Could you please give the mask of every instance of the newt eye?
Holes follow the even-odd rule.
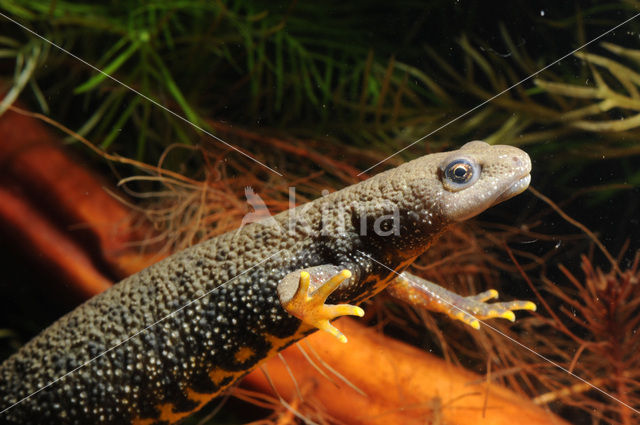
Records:
[[[457,184],[461,184],[465,183],[471,179],[473,175],[473,168],[471,164],[465,160],[462,159],[451,162],[445,169],[445,174],[448,179]]]
[[[443,170],[444,180],[445,185],[449,189],[453,191],[461,190],[475,182],[479,176],[480,170],[477,164],[465,158],[459,158],[452,161],[445,166]]]

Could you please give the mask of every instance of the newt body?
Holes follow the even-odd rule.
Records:
[[[268,223],[254,223],[207,241],[172,256],[124,280],[70,312],[33,339],[0,366],[0,421],[4,424],[167,424],[176,422],[196,410],[268,358],[337,315],[359,313],[353,306],[383,290],[452,223],[470,218],[489,207],[525,190],[529,182],[530,160],[522,150],[507,146],[490,146],[482,142],[470,142],[458,151],[428,155],[276,216]],[[338,289],[325,291],[330,303],[347,303],[335,316],[314,317],[317,308],[297,305],[306,272],[314,290],[342,270],[349,270],[333,284]]]

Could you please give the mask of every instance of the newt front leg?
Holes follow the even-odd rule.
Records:
[[[394,279],[387,289],[392,296],[405,301],[412,305],[434,311],[444,313],[453,319],[459,320],[475,329],[479,329],[481,320],[497,318],[502,318],[515,322],[515,315],[512,311],[521,310],[536,311],[536,306],[533,302],[517,300],[505,302],[486,303],[490,300],[498,297],[498,292],[492,289],[473,296],[464,297],[446,289],[434,283],[405,272]]]

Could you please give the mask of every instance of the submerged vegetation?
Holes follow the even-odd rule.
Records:
[[[330,6],[309,2],[213,1],[189,0],[174,2],[156,0],[135,2],[112,1],[95,4],[66,1],[1,2],[2,12],[130,87],[126,88],[3,18],[2,57],[15,57],[15,80],[5,106],[22,91],[44,111],[105,148],[148,162],[155,162],[165,147],[174,143],[193,144],[199,132],[171,113],[149,102],[131,89],[147,96],[206,130],[215,131],[207,120],[232,122],[251,128],[276,130],[286,128],[286,134],[307,137],[323,137],[389,152],[437,129],[471,108],[518,82],[620,20],[620,4],[600,5],[576,10],[571,7],[560,7],[540,16],[540,9],[520,5],[507,8],[484,29],[470,23],[493,15],[478,5],[453,5],[445,1],[430,2],[427,6],[409,0],[393,3],[333,2]],[[555,125],[570,119],[548,106],[550,100],[565,111],[577,108],[556,95],[539,96],[549,85],[527,82],[433,134],[430,142],[461,141],[480,136],[490,141],[508,140],[516,144],[539,143],[584,127]],[[581,84],[589,70],[568,60],[538,76],[553,83],[568,79]],[[624,70],[612,59],[600,66],[614,66],[613,75],[619,78]],[[460,20],[460,27],[452,27],[440,19],[448,14]],[[567,40],[566,46],[552,48],[559,33]],[[524,30],[518,23],[528,20],[536,23],[537,28]],[[631,90],[633,76],[629,82],[620,81],[624,90]]]
[[[529,200],[519,200],[518,228],[504,225],[515,217],[489,216],[486,223],[455,228],[413,271],[471,294],[492,285],[511,297],[517,272],[543,289],[537,298],[541,313],[510,327],[499,323],[495,327],[635,408],[640,408],[638,381],[639,259],[640,171],[636,165],[640,151],[640,52],[637,48],[640,21],[634,21],[529,79],[536,72],[636,13],[638,4],[632,1],[538,6],[520,0],[496,13],[478,4],[440,0],[427,3],[405,0],[397,2],[301,2],[162,0],[93,2],[59,1],[0,1],[0,11],[82,59],[85,64],[0,16],[0,60],[7,93],[0,104],[0,114],[17,100],[67,128],[68,142],[82,140],[108,159],[130,204],[154,233],[142,244],[167,254],[233,228],[247,211],[244,188],[251,186],[273,213],[289,208],[289,186],[296,186],[297,203],[366,178],[361,172],[401,148],[412,145],[385,165],[475,139],[524,146],[534,159],[534,185],[564,205],[598,235],[611,251],[620,251],[619,271],[600,272],[608,263],[591,249],[587,239]],[[428,343],[451,362],[491,373],[493,378],[583,423],[634,423],[633,412],[492,332],[470,332],[462,327],[382,300],[370,306],[377,325],[398,333],[401,338],[423,346],[425,323],[432,339]],[[283,180],[187,123],[185,119],[287,175]],[[88,62],[114,77],[123,85],[88,67]],[[518,299],[533,296],[524,289]]]
[[[561,266],[566,283],[560,284],[547,278],[543,279],[545,292],[550,294],[550,302],[561,307],[548,308],[549,317],[542,317],[525,321],[523,325],[530,330],[528,341],[541,353],[564,365],[585,381],[577,381],[561,370],[554,370],[533,358],[524,360],[529,364],[539,363],[538,367],[549,371],[539,375],[541,383],[549,390],[534,399],[539,403],[559,402],[582,409],[585,414],[607,423],[631,424],[637,421],[636,415],[629,407],[638,408],[640,404],[640,334],[638,330],[640,316],[640,250],[630,267],[620,272],[612,271],[606,273],[594,266],[586,256],[582,256],[582,274],[578,275]],[[591,384],[599,387],[602,391],[595,391]],[[603,392],[613,396],[616,400],[606,397]]]

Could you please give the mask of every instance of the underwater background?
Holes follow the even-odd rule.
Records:
[[[456,148],[471,140],[518,146],[533,158],[531,190],[455,228],[418,261],[413,272],[465,294],[498,288],[502,300],[529,299],[538,304],[537,314],[520,313],[515,324],[491,322],[503,335],[484,328],[478,332],[440,316],[423,314],[382,295],[367,304],[365,321],[379,331],[502,384],[573,424],[637,424],[640,405],[640,266],[640,2],[630,0],[558,2],[382,1],[179,1],[0,1],[0,67],[3,96],[0,111],[0,359],[4,359],[50,323],[94,293],[170,253],[237,227],[247,212],[246,186],[261,196],[273,214],[289,207],[289,187],[295,186],[300,204],[421,155]],[[211,423],[296,423],[277,397],[267,402],[241,388],[234,397],[216,401],[188,423],[196,423],[215,410]],[[314,423],[339,423],[313,402],[313,391],[295,408]],[[26,154],[22,140],[40,140],[47,147],[37,155]],[[426,423],[438,423],[435,415],[420,417]],[[116,79],[106,77],[87,64],[95,66]],[[508,334],[531,351],[504,337]],[[598,387],[594,389],[566,371]]]

